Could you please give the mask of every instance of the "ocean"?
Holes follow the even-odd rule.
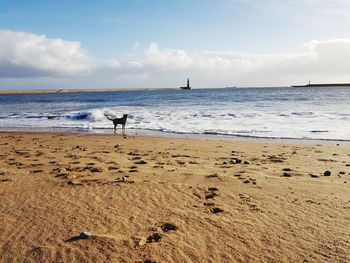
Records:
[[[139,91],[33,94],[16,94],[0,95],[0,130],[55,131],[67,130],[98,133],[113,133],[113,124],[103,115],[121,117],[124,113],[128,113],[127,131],[131,132],[154,133],[165,135],[178,134],[239,137],[272,138],[313,139],[350,140],[350,88],[333,88],[329,87],[317,88],[245,88]]]

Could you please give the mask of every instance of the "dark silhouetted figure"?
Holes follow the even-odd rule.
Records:
[[[123,117],[121,118],[111,118],[105,115],[107,119],[111,120],[113,122],[114,126],[114,130],[116,133],[117,125],[119,124],[123,125],[122,126],[123,135],[125,132],[125,125],[127,120],[128,114],[123,114]]]
[[[187,86],[183,87],[180,87],[180,89],[189,90],[191,89],[190,85],[189,78],[187,78]]]

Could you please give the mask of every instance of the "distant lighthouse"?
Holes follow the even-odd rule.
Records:
[[[187,78],[187,86],[181,87],[180,88],[180,89],[189,90],[191,89],[190,84],[189,78]]]

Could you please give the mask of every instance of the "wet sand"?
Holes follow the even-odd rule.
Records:
[[[236,141],[147,137],[123,137],[119,135],[89,135],[41,133],[0,132],[0,262],[350,262],[350,147],[340,142],[295,144],[266,141]]]

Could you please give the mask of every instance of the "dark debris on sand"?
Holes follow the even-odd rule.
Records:
[[[175,224],[169,223],[164,223],[161,227],[164,232],[172,231],[176,231],[178,228]]]

